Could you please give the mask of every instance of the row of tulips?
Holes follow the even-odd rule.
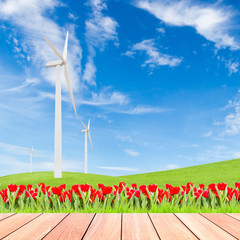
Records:
[[[202,184],[196,186],[192,183],[188,183],[179,187],[172,186],[171,184],[166,184],[166,189],[161,189],[155,184],[147,186],[145,185],[137,186],[137,184],[132,184],[128,187],[125,182],[121,182],[117,185],[111,186],[106,186],[103,184],[98,184],[98,188],[94,189],[90,184],[76,184],[67,190],[65,183],[57,187],[46,186],[43,182],[34,187],[32,185],[20,185],[10,184],[7,188],[0,191],[0,211],[8,210],[13,211],[17,209],[22,210],[29,207],[33,210],[40,209],[47,211],[51,210],[58,211],[64,210],[69,211],[73,210],[78,211],[85,210],[91,208],[96,209],[106,209],[107,207],[118,208],[123,206],[129,208],[138,209],[145,208],[150,209],[154,206],[160,206],[166,204],[182,207],[190,206],[197,207],[216,208],[225,205],[240,207],[240,183],[235,183],[235,188],[228,187],[226,183],[210,184],[206,187]]]

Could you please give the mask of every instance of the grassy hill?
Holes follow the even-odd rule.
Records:
[[[132,183],[136,183],[139,185],[144,184],[148,185],[153,183],[157,184],[161,187],[164,187],[166,183],[169,183],[176,186],[178,185],[185,184],[188,182],[208,184],[215,182],[215,183],[222,182],[227,182],[230,186],[234,186],[234,182],[240,182],[240,159],[236,159],[234,160],[230,160],[207,164],[184,168],[172,170],[155,172],[144,174],[140,174],[123,176],[115,177],[103,175],[78,173],[72,172],[63,172],[63,178],[59,179],[54,179],[53,172],[45,172],[25,173],[5,176],[0,178],[0,189],[5,188],[8,184],[12,183],[17,184],[36,184],[42,182],[52,186],[56,186],[65,183],[69,187],[77,183],[81,184],[86,183],[90,184],[95,187],[96,187],[98,183],[102,183],[106,185],[118,184],[121,180],[129,184]]]

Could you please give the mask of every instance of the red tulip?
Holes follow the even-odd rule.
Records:
[[[9,184],[8,187],[9,191],[12,192],[16,192],[18,187],[16,186],[18,185],[13,184]]]
[[[191,188],[194,184],[190,182],[188,182],[186,186],[188,187],[186,188]]]
[[[140,192],[141,191],[137,190],[134,195],[135,195],[138,199],[140,195]]]
[[[127,192],[128,198],[129,200],[131,198],[133,194],[131,192]]]
[[[43,183],[39,183],[38,186],[42,188],[45,188],[45,184]]]
[[[196,192],[194,192],[194,194],[197,200],[200,196],[200,193]]]
[[[98,188],[101,189],[103,187],[105,187],[104,184],[100,184],[102,183],[98,184]]]
[[[141,185],[139,188],[139,190],[143,192],[144,193],[148,192],[147,191],[146,188],[147,190],[147,186],[145,185]]]
[[[59,197],[62,193],[62,188],[58,187],[53,187],[52,189],[52,193],[56,195],[59,195]]]
[[[79,184],[74,185],[72,186],[72,190],[77,194],[80,193],[79,186],[80,188]]]
[[[135,183],[131,185],[133,189],[135,189],[136,191],[137,187],[137,183],[136,185]]]
[[[22,193],[26,190],[26,186],[24,185],[19,185],[18,188],[19,188],[19,192],[17,193]]]
[[[120,182],[119,185],[120,188],[124,188],[122,187],[126,186],[126,183],[122,182]]]
[[[220,190],[225,190],[227,186],[227,184],[223,182],[224,183],[218,183],[217,188]]]
[[[214,183],[210,184],[209,184],[208,188],[212,190],[210,191],[215,191],[216,189],[216,184]]]
[[[166,184],[166,189],[169,189],[173,186],[171,184]]]
[[[102,193],[103,195],[110,194],[112,191],[112,187],[106,187],[108,186],[102,188]]]
[[[208,191],[204,191],[202,195],[204,198],[208,198],[209,196],[209,195]]]
[[[235,187],[239,189],[240,191],[240,182],[236,182],[235,185]]]
[[[92,188],[92,186],[88,184],[81,184],[80,187],[81,191],[84,192],[88,192],[88,190]]]
[[[173,187],[169,189],[171,195],[174,195],[179,193],[180,189],[180,187]]]
[[[156,192],[156,191],[158,187],[156,184],[151,184],[153,185],[149,185],[148,188],[149,192]]]

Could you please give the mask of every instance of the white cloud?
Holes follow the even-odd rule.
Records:
[[[231,76],[233,72],[234,73],[237,73],[238,72],[239,62],[232,62],[232,60],[228,60],[227,62],[226,60],[225,66],[228,68],[229,72],[230,77]]]
[[[2,142],[0,142],[0,148],[5,151],[11,153],[13,153],[19,155],[28,155],[29,153],[30,148],[25,147],[16,145],[9,144]]]
[[[79,99],[79,98],[75,101],[77,105],[87,105],[92,106],[105,107],[107,113],[115,112],[116,113],[134,115],[140,115],[154,113],[160,113],[164,112],[171,111],[171,109],[139,105],[137,106],[132,108],[127,106],[130,102],[130,100],[128,96],[118,91],[111,91],[111,87],[104,87],[99,93],[93,92],[92,91],[91,98],[87,99]],[[38,91],[38,95],[35,99],[35,100],[39,101],[47,99],[54,100],[55,98],[55,94],[53,93],[48,92]],[[71,103],[69,102],[71,101],[68,96],[62,95],[62,101]],[[118,105],[119,107],[109,107],[107,106],[112,106],[110,105]]]
[[[89,0],[87,5],[91,7],[91,13],[89,19],[85,20],[86,30],[86,38],[88,46],[89,53],[83,76],[83,80],[87,82],[88,84],[92,85],[96,85],[96,73],[97,69],[94,63],[94,58],[96,54],[95,47],[103,51],[106,45],[109,41],[113,41],[117,45],[118,39],[116,30],[118,23],[112,18],[103,13],[107,8],[106,0]]]
[[[226,128],[225,133],[229,135],[235,135],[240,133],[240,108],[239,106],[235,108],[235,113],[228,114],[225,118],[225,124]]]
[[[139,170],[135,168],[121,167],[107,167],[103,166],[102,167],[98,167],[96,168],[111,170],[124,171],[135,172]]]
[[[180,167],[179,166],[175,164],[168,164],[165,168],[168,170],[176,169]]]
[[[74,21],[75,21],[80,17],[75,16],[71,13],[69,11],[68,16],[68,18]]]
[[[179,165],[174,164],[169,164],[167,165],[163,168],[156,170],[159,171],[163,171],[176,169],[181,167],[177,166]]]
[[[0,147],[1,151],[0,158],[0,163],[2,167],[0,170],[0,175],[12,174],[16,172],[16,173],[23,172],[28,172],[29,168],[30,151],[30,147],[28,147],[0,142]],[[34,149],[33,156],[33,171],[54,171],[54,157],[53,153],[44,150]],[[83,170],[83,165],[81,160],[70,159],[63,155],[63,166],[62,164],[63,171],[74,171],[74,172]],[[10,169],[12,170],[7,172],[2,170],[4,169]],[[4,166],[8,166],[7,168]]]
[[[0,149],[1,149],[6,152],[11,154],[18,155],[23,155],[21,156],[29,155],[30,149],[31,146],[27,147],[18,145],[10,144],[2,142],[0,142]],[[34,149],[34,156],[40,158],[53,158],[53,154],[47,152],[42,150]]]
[[[43,0],[40,2],[37,0],[24,0],[16,2],[15,0],[0,1],[0,19],[8,22],[13,26],[11,34],[15,34],[17,30],[19,36],[21,36],[21,40],[13,42],[14,46],[17,42],[18,47],[21,46],[23,56],[28,55],[25,57],[29,60],[32,59],[32,64],[37,67],[42,67],[41,72],[44,77],[55,86],[55,69],[46,69],[45,65],[48,61],[57,59],[57,58],[43,37],[47,36],[51,43],[61,52],[63,48],[66,34],[66,29],[60,26],[50,18],[57,7],[63,6],[58,0]],[[70,24],[68,25],[69,35],[69,52],[68,57],[70,76],[73,90],[77,90],[79,86],[79,74],[81,70],[80,64],[82,55],[82,50],[79,41],[76,37],[74,29],[76,25]],[[67,89],[66,82],[63,80],[63,89]]]
[[[87,99],[79,99],[79,98],[75,101],[77,105],[82,105],[99,106],[118,105],[122,106],[128,104],[129,100],[128,96],[118,91],[111,91],[111,87],[105,87],[99,92],[98,93],[94,92],[91,93],[91,98]],[[49,99],[54,100],[55,98],[55,94],[50,92],[48,92],[38,91],[38,96],[35,98],[38,100],[42,100]],[[62,101],[67,102],[71,102],[71,101],[68,96],[62,95]]]
[[[228,108],[233,109],[233,112],[229,113],[225,118],[223,124],[225,128],[223,134],[232,135],[236,135],[240,133],[240,88],[239,91],[237,95],[232,99],[234,100],[230,100],[223,110],[230,109]]]
[[[134,157],[136,157],[140,155],[140,153],[134,150],[130,149],[126,149],[124,150],[125,152],[126,153],[131,156]]]
[[[209,131],[202,134],[202,137],[208,137],[212,136],[213,133],[212,130]]]
[[[137,52],[145,52],[148,58],[142,65],[144,67],[148,65],[152,69],[159,66],[163,66],[166,65],[172,67],[179,65],[182,61],[182,58],[178,58],[165,54],[161,53],[155,46],[153,38],[148,40],[145,40],[139,43],[133,45],[131,51],[127,51],[124,55],[128,56],[132,56]]]
[[[129,99],[128,96],[125,95],[120,92],[116,91],[109,91],[112,89],[109,87],[104,87],[103,90],[98,93],[92,92],[92,96],[90,100],[80,100],[80,104],[89,105],[100,106],[105,105],[112,105],[116,104],[121,106],[126,104],[129,103]]]
[[[134,108],[125,110],[115,110],[116,112],[124,114],[137,115],[152,113],[159,113],[163,112],[170,111],[170,109],[159,108],[157,107],[145,106],[139,105]]]
[[[195,28],[196,32],[204,37],[208,40],[214,42],[217,48],[229,47],[232,49],[239,49],[239,45],[234,38],[230,34],[231,29],[234,25],[233,22],[233,18],[236,12],[230,7],[221,5],[220,2],[214,3],[201,3],[194,1],[189,0],[171,1],[163,0],[165,1],[149,0],[142,0],[138,1],[135,1],[135,6],[142,9],[146,10],[157,18],[170,26],[189,26]]]
[[[226,160],[235,159],[240,157],[240,153],[237,149],[231,148],[221,145],[217,145],[211,147],[209,146],[208,145],[206,149],[201,149],[200,153],[199,151],[194,158],[194,160],[202,162],[210,163],[211,162],[216,162]],[[238,149],[240,148],[238,147],[237,147]]]
[[[21,90],[30,85],[35,85],[39,84],[40,81],[36,78],[27,78],[22,84],[16,87],[9,88],[0,90],[0,92],[16,92]]]
[[[161,27],[162,28],[157,28],[157,30],[156,28],[157,32],[161,33],[163,36],[165,33],[165,29]]]
[[[88,83],[88,84],[92,85],[96,85],[95,76],[96,76],[96,72],[97,70],[95,65],[93,61],[93,56],[88,56],[88,62],[86,63],[83,75],[83,80],[87,81]]]
[[[129,136],[124,136],[119,134],[116,136],[116,140],[117,139],[123,142],[127,142],[125,141],[132,142],[133,141],[131,137]]]

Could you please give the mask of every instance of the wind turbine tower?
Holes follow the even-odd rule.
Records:
[[[68,38],[68,33],[67,31],[66,38],[63,53],[63,55],[61,55],[45,36],[45,39],[59,59],[55,61],[51,61],[46,64],[46,67],[56,67],[56,76],[55,97],[55,129],[54,150],[54,178],[61,178],[62,176],[62,121],[61,100],[61,67],[64,66],[64,73],[66,81],[72,102],[73,106],[76,116],[77,116],[73,94],[70,80],[67,62],[67,58]]]
[[[85,129],[81,131],[84,132],[85,132],[85,172],[84,170],[85,174],[87,174],[87,163],[88,165],[87,158],[87,134],[89,138],[89,140],[93,151],[93,149],[90,133],[90,118],[88,122],[88,128],[82,121],[82,123],[85,128]]]

